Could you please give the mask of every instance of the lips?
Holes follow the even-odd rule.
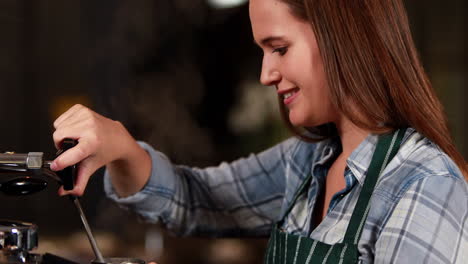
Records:
[[[278,94],[282,97],[284,104],[287,105],[293,102],[297,96],[298,94],[299,88],[295,87],[293,88],[281,90],[278,90]]]

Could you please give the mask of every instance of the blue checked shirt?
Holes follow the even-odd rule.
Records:
[[[345,173],[346,187],[333,196],[327,215],[317,227],[313,227],[312,212],[329,167],[340,152],[339,138],[330,139],[314,144],[291,138],[261,153],[229,163],[222,163],[218,166],[201,169],[171,164],[167,157],[144,143],[140,143],[152,157],[152,175],[142,191],[128,197],[120,198],[115,194],[107,172],[105,178],[105,190],[108,196],[124,207],[135,211],[150,222],[162,221],[169,229],[181,235],[244,236],[267,236],[271,230],[272,224],[285,216],[283,228],[290,233],[299,234],[331,245],[342,241],[361,188],[377,142],[377,135],[369,135],[348,158]],[[371,207],[358,246],[361,263],[468,263],[468,185],[454,162],[435,145],[412,129],[408,128],[399,151],[380,176],[371,199]],[[310,187],[298,200],[289,215],[283,216],[299,186],[309,173],[313,175]]]

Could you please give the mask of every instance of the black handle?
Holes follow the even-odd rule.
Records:
[[[77,171],[77,164],[67,167],[62,170],[57,172],[57,174],[61,179],[63,183],[64,190],[72,190],[74,187],[75,180]],[[57,156],[71,148],[75,147],[78,143],[76,140],[68,138],[67,138],[62,141],[61,148],[58,155]]]

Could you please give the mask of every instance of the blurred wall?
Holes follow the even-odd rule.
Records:
[[[148,0],[129,1],[117,0],[50,1],[0,0],[0,108],[2,127],[0,131],[0,151],[13,150],[17,152],[43,151],[51,154],[55,152],[51,138],[53,120],[74,103],[82,103],[111,118],[121,120],[136,138],[146,141],[166,153],[175,162],[198,166],[214,165],[221,161],[258,151],[288,136],[278,119],[274,92],[258,84],[262,53],[252,44],[247,5],[225,10],[212,8],[203,0],[152,1]],[[136,217],[119,209],[103,197],[101,171],[92,179],[82,202],[106,255],[115,254],[156,259],[163,263],[260,263],[266,240],[219,240],[195,238],[173,238],[160,228],[139,222]],[[408,9],[415,39],[425,66],[446,108],[455,140],[462,153],[468,158],[466,91],[467,73],[467,41],[466,26],[467,2],[462,0],[441,1],[430,0],[423,2],[407,1]],[[19,219],[38,223],[41,236],[40,252],[50,252],[82,261],[90,259],[92,253],[88,247],[76,212],[67,199],[59,198],[55,194],[57,186],[52,183],[46,191],[29,197],[14,198],[0,195],[1,218]],[[77,247],[77,241],[83,242],[85,246]]]

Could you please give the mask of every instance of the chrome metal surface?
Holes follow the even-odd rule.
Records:
[[[44,152],[30,152],[26,154],[22,153],[7,152],[0,154],[0,166],[8,166],[24,168],[29,169],[40,169],[43,167],[44,159],[43,161]]]
[[[38,243],[37,226],[31,223],[23,222],[8,220],[0,220],[0,249],[4,251],[28,251],[33,249],[37,247]]]
[[[29,169],[41,169],[43,165],[43,155],[45,155],[41,152],[29,152],[26,161],[26,167]]]
[[[0,164],[10,164],[13,166],[25,166],[28,155],[29,154],[19,154],[12,152],[6,152],[8,153],[4,153],[0,154]]]

